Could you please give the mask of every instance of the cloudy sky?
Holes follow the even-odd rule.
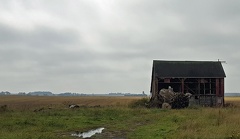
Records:
[[[98,93],[121,92],[142,93],[142,91],[149,93],[151,77],[152,59],[166,60],[219,60],[227,61],[227,64],[223,64],[227,76],[225,92],[240,92],[240,19],[240,1],[236,0],[167,0],[63,0],[0,0],[0,91],[20,92],[41,91],[51,91],[54,93],[69,92],[88,93]]]

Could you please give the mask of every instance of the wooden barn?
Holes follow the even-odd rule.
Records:
[[[151,95],[151,100],[155,98],[161,89],[166,88],[164,89],[172,88],[174,92],[191,93],[192,95],[189,101],[189,105],[213,106],[224,106],[224,79],[226,76],[224,70],[220,61],[168,61],[154,60],[152,69],[151,90],[150,89]]]

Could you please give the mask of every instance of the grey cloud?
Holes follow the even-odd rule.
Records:
[[[15,43],[16,40],[18,42],[22,40],[18,37],[21,37],[22,34],[20,32],[16,31],[13,29],[7,26],[0,24],[0,42],[3,46],[3,44]]]
[[[47,27],[37,27],[33,30],[31,30],[25,31],[27,30],[14,29],[6,25],[0,24],[0,44],[5,45],[3,44],[11,45],[11,43],[15,47],[22,46],[35,47],[39,48],[40,47],[49,47],[63,45],[70,44],[78,42],[80,38],[78,33],[70,29],[66,29],[60,30],[54,29]]]
[[[108,37],[110,35],[103,36],[103,38],[110,38],[106,45],[113,46],[121,47],[131,49],[138,49],[138,48],[147,50],[152,49],[152,51],[161,50],[160,47],[168,47],[173,48],[182,47],[186,48],[196,47],[194,48],[200,47],[206,50],[211,49],[219,50],[223,51],[229,46],[233,47],[237,47],[239,43],[238,38],[240,32],[234,33],[235,32],[225,33],[220,31],[221,28],[228,30],[228,27],[231,27],[236,30],[239,30],[239,17],[233,15],[238,15],[239,11],[237,7],[239,6],[238,2],[215,1],[211,2],[207,1],[203,1],[199,2],[195,1],[188,2],[189,6],[185,6],[186,2],[178,2],[174,1],[166,2],[158,1],[149,2],[145,3],[145,1],[134,1],[129,4],[123,3],[127,6],[122,10],[125,11],[124,16],[124,21],[127,22],[122,24],[130,25],[128,30],[124,32],[117,32]],[[172,16],[177,16],[182,24],[178,26],[178,23],[174,24],[174,28],[171,28],[171,26],[162,26],[162,22],[167,22],[168,25],[172,21],[164,21]],[[136,35],[138,37],[142,34],[146,34],[136,40],[139,44],[135,45],[132,41]],[[139,26],[144,28],[137,28],[134,26]],[[215,28],[217,24],[220,28]],[[115,49],[121,49],[120,47]]]
[[[179,60],[225,60],[229,63],[225,65],[228,76],[226,90],[231,91],[237,90],[236,84],[231,85],[229,82],[238,82],[233,76],[238,75],[239,61],[239,39],[240,34],[239,29],[240,19],[238,16],[240,12],[239,2],[235,1],[177,1],[173,0],[167,1],[157,1],[136,0],[128,1],[121,0],[111,2],[97,1],[99,2],[77,1],[72,2],[64,1],[60,2],[56,1],[38,1],[38,5],[33,2],[26,3],[23,1],[19,2],[23,9],[27,11],[34,10],[46,13],[58,19],[58,22],[62,20],[67,27],[62,27],[54,28],[54,26],[59,24],[55,22],[41,25],[32,25],[35,27],[30,30],[14,27],[4,24],[0,24],[0,52],[1,70],[0,77],[4,78],[11,77],[5,85],[10,87],[12,81],[15,85],[16,90],[23,87],[16,85],[18,83],[29,83],[29,89],[45,88],[57,91],[70,89],[80,91],[91,92],[124,91],[135,92],[144,90],[149,91],[152,59]],[[108,9],[103,9],[105,5]],[[56,6],[55,2],[59,2]],[[22,80],[18,80],[20,76]],[[90,86],[94,83],[94,87]]]
[[[66,54],[64,47],[67,47],[73,45],[81,45],[80,41],[78,36],[76,32],[65,30],[61,31],[48,28],[43,28],[41,27],[36,29],[32,31],[22,31],[18,29],[14,29],[7,26],[5,26],[1,24],[0,27],[0,31],[1,57],[0,61],[8,63],[12,63],[15,61],[27,60],[31,60],[36,62],[41,61],[45,59],[48,59],[45,61],[49,61],[55,56],[56,58],[56,53],[59,52],[59,53],[58,57],[64,57]],[[62,52],[62,56],[61,55]]]

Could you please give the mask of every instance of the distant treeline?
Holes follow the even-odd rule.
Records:
[[[240,96],[240,93],[225,93],[225,96]]]
[[[68,92],[57,94],[53,94],[52,92],[48,91],[36,91],[27,93],[23,92],[20,92],[16,94],[8,92],[9,91],[2,91],[1,93],[0,91],[0,95],[19,95],[24,96],[22,95],[31,96],[148,96],[143,92],[142,94],[138,94],[124,93],[116,93],[100,94],[86,94],[80,93],[82,94],[76,93]]]

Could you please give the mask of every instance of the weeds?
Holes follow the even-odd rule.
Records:
[[[82,107],[73,110],[66,107],[63,103],[66,105],[71,102],[78,104],[85,105],[75,98],[68,100],[64,98],[55,99],[53,105],[42,98],[42,102],[37,104],[31,100],[31,102],[35,104],[30,107],[26,107],[26,103],[21,100],[15,101],[11,101],[11,103],[6,103],[0,100],[0,136],[4,138],[18,139],[31,138],[39,139],[42,138],[57,138],[72,139],[69,133],[76,131],[86,131],[98,127],[102,127],[106,128],[103,133],[95,136],[92,138],[114,138],[145,139],[164,138],[168,139],[175,138],[204,138],[202,139],[213,138],[239,139],[239,133],[238,129],[240,122],[240,104],[238,101],[232,102],[232,106],[221,108],[205,108],[196,106],[184,109],[176,110],[149,109],[144,106],[149,101],[147,98],[137,99],[128,100],[128,104],[124,98],[124,103],[116,101],[116,99],[106,98],[106,101],[114,101],[107,106],[101,103],[103,98],[97,99],[98,103],[95,102],[96,99],[84,98],[84,102],[89,99],[89,102],[86,102],[86,107]],[[15,105],[19,107],[22,105],[24,108],[16,109]],[[52,109],[48,109],[49,105],[51,105]],[[102,107],[93,107],[98,105]]]

